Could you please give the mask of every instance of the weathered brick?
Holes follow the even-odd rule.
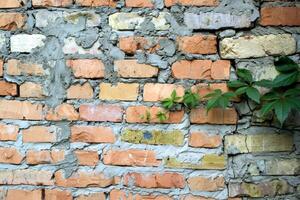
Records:
[[[22,161],[24,157],[16,148],[12,148],[0,147],[0,163],[18,164],[20,164]]]
[[[76,171],[78,172],[72,174],[72,176],[65,178],[63,173],[60,169],[60,171],[55,172],[55,183],[57,186],[66,187],[71,187],[84,188],[89,186],[90,187],[107,187],[111,185],[117,184],[119,182],[119,178],[117,177],[108,178],[103,174],[99,172],[93,171],[85,172],[87,171]]]
[[[58,150],[50,150],[52,151],[46,150],[37,151],[33,150],[28,150],[26,156],[26,160],[27,164],[31,165],[44,164],[54,164],[63,160],[64,160],[64,151]]]
[[[32,5],[35,7],[67,7],[72,5],[73,1],[74,0],[32,0]]]
[[[127,54],[135,54],[137,50],[140,50],[145,51],[151,53],[153,53],[159,49],[159,45],[160,41],[164,38],[145,37],[137,36],[129,36],[127,37],[120,37],[119,42],[119,48]]]
[[[202,108],[198,108],[200,109],[192,109],[190,116],[191,123],[200,124],[231,124],[233,125],[237,123],[238,117],[236,110],[233,108],[223,109],[219,108],[215,108],[211,110],[207,113],[206,109]]]
[[[9,190],[8,189],[5,200],[14,200],[18,199],[27,200],[42,200],[42,191],[40,190],[24,190],[13,189]]]
[[[221,146],[222,142],[222,138],[220,135],[216,135],[208,134],[204,132],[191,132],[189,139],[189,146],[196,147],[213,148],[215,148]]]
[[[41,47],[43,47],[45,43],[43,42],[46,40],[46,36],[39,34],[19,34],[17,35],[12,35],[10,39],[10,44],[11,52],[19,52],[30,53],[35,49]]]
[[[50,189],[46,189],[45,192],[45,197],[44,195],[45,200],[72,200],[73,198],[71,192],[64,190]]]
[[[156,157],[155,152],[150,150],[143,150],[132,149],[128,150],[110,150],[106,152],[104,152],[103,156],[103,160],[104,164],[109,165],[130,166],[157,166],[161,163],[160,162]]]
[[[296,40],[289,34],[279,34],[275,35],[271,34],[272,35],[254,36],[247,36],[236,38],[227,38],[223,39],[220,43],[220,53],[222,58],[232,59],[241,58],[249,58],[262,57],[272,55],[287,55],[292,54],[296,52]]]
[[[133,185],[138,187],[147,188],[184,188],[185,186],[185,178],[183,175],[176,173],[167,172],[163,173],[148,174],[134,173],[129,173],[124,176],[124,184],[128,186],[132,186]]]
[[[97,126],[72,126],[71,129],[71,141],[74,142],[78,142],[97,143],[114,143],[116,139],[114,134],[112,128],[108,127]]]
[[[108,6],[115,7],[116,5],[116,1],[114,0],[75,0],[75,3],[81,6],[89,6],[93,7],[104,6]]]
[[[215,199],[201,196],[187,195],[185,196],[181,196],[180,200],[213,200]],[[229,199],[227,200],[232,200],[230,199]]]
[[[15,125],[4,124],[0,123],[0,141],[16,141],[18,135],[19,129],[19,127]]]
[[[81,150],[77,150],[76,152],[75,150],[75,154],[77,158],[78,162],[79,165],[96,166],[99,161],[99,156],[97,151],[89,151]]]
[[[184,91],[185,91],[184,87],[180,85],[170,84],[151,83],[147,83],[144,85],[143,96],[143,100],[146,101],[160,101],[170,97],[173,90],[175,90],[177,94],[177,96],[181,97],[184,95]]]
[[[54,185],[54,181],[52,179],[53,174],[51,171],[41,170],[21,169],[17,169],[19,170],[1,170],[0,173],[0,185],[22,185],[22,184],[27,185],[44,186],[42,185],[49,186]]]
[[[4,0],[0,1],[0,8],[18,8],[23,6],[27,1],[28,0],[13,0],[5,1],[7,0]]]
[[[230,71],[231,65],[230,61],[226,60],[218,60],[214,62],[213,61],[211,68],[211,78],[215,80],[229,80],[230,76]]]
[[[22,29],[24,26],[26,22],[26,16],[20,13],[5,13],[1,12],[0,15],[0,29],[4,30],[8,30],[13,31],[18,29]]]
[[[291,159],[276,159],[268,160],[265,162],[266,168],[266,174],[269,175],[299,175],[300,173],[299,167],[300,159],[293,158]]]
[[[260,24],[264,26],[300,26],[300,8],[298,7],[264,7],[261,9],[261,13]]]
[[[163,109],[159,107],[133,106],[131,106],[126,109],[126,121],[129,123],[180,123],[182,120],[184,115],[184,111],[182,109],[181,111],[167,112]],[[164,121],[160,121],[157,116],[158,112],[159,113],[162,112],[166,114],[167,120]]]
[[[43,105],[39,104],[33,104],[27,101],[4,100],[0,100],[0,118],[5,119],[18,119],[37,120],[42,120],[43,118]]]
[[[156,77],[158,74],[158,68],[147,64],[140,64],[136,61],[138,60],[117,60],[119,61],[115,61],[114,66],[115,64],[115,71],[117,71],[119,76],[125,78],[147,78]]]
[[[22,84],[21,84],[19,88],[20,93],[20,97],[24,97],[31,98],[29,97],[38,98],[42,98],[44,97],[44,93],[42,85],[41,85],[37,83],[30,82],[26,82]]]
[[[80,84],[76,84],[69,87],[67,91],[67,98],[70,99],[92,99],[93,97],[93,89],[89,83],[87,82],[82,85]]]
[[[73,73],[76,78],[103,78],[105,74],[105,67],[101,60],[93,59],[79,59],[77,60],[67,60],[66,65],[72,68]]]
[[[99,98],[103,100],[115,100],[132,101],[136,101],[138,96],[139,86],[139,84],[135,83],[118,83],[115,85],[108,83],[101,83],[100,86],[100,91]]]
[[[102,192],[97,192],[99,193],[94,193],[86,195],[81,195],[75,198],[75,200],[106,200],[106,197],[104,193]]]
[[[79,119],[79,114],[76,109],[75,109],[73,105],[68,104],[64,103],[65,104],[58,105],[58,106],[54,108],[50,108],[47,113],[46,118],[47,120],[52,121],[60,121],[62,120],[75,121]]]
[[[150,7],[148,8],[153,8],[154,6],[152,2],[152,0],[126,0],[125,3],[126,7],[132,7],[143,8]]]
[[[198,34],[196,35],[190,36],[186,36],[178,37],[177,39],[178,45],[178,49],[184,53],[199,54],[213,54],[217,53],[217,43],[216,36],[212,35],[204,35]]]
[[[81,105],[79,109],[80,117],[81,120],[88,121],[105,121],[116,122],[120,122],[122,121],[123,113],[123,108],[117,105],[113,105],[103,104],[99,105],[85,104],[86,105]]]
[[[169,145],[182,146],[184,142],[184,136],[182,132],[178,130],[170,131],[150,130],[152,131],[144,130],[137,130],[127,129],[122,133],[121,140],[123,141],[131,143],[135,143],[161,145]]]
[[[193,0],[164,0],[165,4],[166,7],[170,7],[174,5],[178,4],[186,6],[217,6],[219,4],[219,0],[195,0],[197,1]]]
[[[223,92],[228,92],[229,90],[226,83],[208,83],[210,84],[204,83],[200,83],[191,87],[192,92],[198,93],[200,97],[202,97],[201,101],[202,100],[206,100],[206,98],[202,98],[206,95],[212,92],[217,89],[219,89]]]
[[[133,194],[127,191],[123,190],[121,190],[113,189],[110,193],[110,199],[113,200],[117,199],[128,200],[172,200],[172,198],[167,196],[159,195],[158,196],[152,195],[147,195]]]
[[[187,180],[189,187],[191,191],[206,191],[211,192],[215,191],[222,190],[225,188],[225,182],[223,177],[216,177],[212,178],[197,176],[193,177],[191,177]]]
[[[16,96],[18,92],[17,93],[18,88],[17,90],[17,84],[9,82],[4,81],[0,81],[0,96]]]
[[[7,61],[7,67],[6,71],[8,75],[12,75],[17,76],[22,75],[26,75],[41,76],[45,75],[45,70],[44,70],[42,65],[40,64],[33,63],[29,62],[24,62],[19,60],[13,59]]]
[[[56,131],[55,127],[37,126],[31,126],[31,127],[22,131],[22,136],[24,144],[25,143],[40,143],[55,142],[56,140]]]
[[[69,54],[82,55],[89,55],[100,56],[98,55],[102,54],[102,50],[100,48],[100,44],[99,40],[92,44],[91,45],[93,46],[84,46],[88,44],[84,43],[84,44],[79,43],[78,45],[77,40],[75,37],[69,37],[64,39],[64,45],[62,49],[64,54],[71,55]],[[69,22],[72,23],[76,23],[76,21],[74,22]],[[68,21],[71,21],[67,19],[65,19]],[[81,15],[83,14],[79,14],[77,15]],[[86,15],[88,15],[87,13]]]

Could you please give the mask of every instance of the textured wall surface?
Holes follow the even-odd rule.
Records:
[[[291,117],[289,129],[279,130],[271,119],[264,120],[249,102],[236,102],[227,110],[215,109],[206,114],[203,101],[199,108],[188,111],[181,110],[170,112],[167,121],[161,124],[156,115],[161,111],[160,100],[170,96],[174,88],[180,96],[189,88],[203,96],[214,89],[228,90],[225,82],[236,77],[235,72],[237,68],[246,68],[252,71],[256,79],[275,77],[274,58],[280,55],[288,55],[299,64],[300,42],[300,3],[296,1],[256,0],[0,0],[0,196],[0,200],[155,200],[268,199],[300,199],[300,151],[299,114],[295,113]]]

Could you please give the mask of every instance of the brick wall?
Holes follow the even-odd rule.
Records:
[[[0,189],[0,200],[105,200],[192,200],[269,198],[274,199],[300,199],[300,138],[299,129],[278,130],[266,121],[245,102],[237,102],[227,110],[215,109],[206,114],[203,101],[199,107],[188,112],[183,110],[173,111],[168,114],[168,119],[162,123],[155,116],[162,109],[160,102],[175,90],[181,96],[186,88],[198,91],[201,97],[215,89],[227,90],[226,81],[233,79],[237,68],[247,68],[253,72],[255,79],[272,78],[277,75],[273,64],[275,56],[286,55],[299,63],[300,43],[300,5],[298,1],[255,0],[0,0]],[[299,125],[299,114],[295,113],[290,120]]]

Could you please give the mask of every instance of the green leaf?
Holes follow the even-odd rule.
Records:
[[[291,110],[292,106],[289,102],[283,99],[276,101],[274,105],[274,106],[276,117],[279,121],[281,125],[282,126],[284,122],[287,118]]]
[[[298,71],[294,72],[285,74],[279,74],[273,81],[273,87],[275,88],[279,87],[288,86],[296,82],[297,82],[299,73]]]
[[[231,99],[236,96],[233,92],[229,92],[223,93],[222,92],[220,89],[216,89],[218,90],[215,90],[211,93],[208,95],[212,98],[208,99],[208,101],[206,107],[207,112],[213,108],[215,108],[220,107],[224,109],[228,106]],[[207,94],[206,96],[208,96]]]
[[[258,81],[257,80],[254,84],[261,87],[269,88],[272,88],[273,86],[273,81],[264,79],[262,80]]]
[[[269,92],[265,94],[262,96],[261,100],[268,101],[280,99],[281,95],[276,92],[272,91],[270,92]]]
[[[281,73],[287,73],[294,72],[298,70],[298,64],[296,63],[291,59],[286,56],[282,56],[284,57],[280,57],[277,61],[274,62],[276,70]]]
[[[222,95],[227,98],[232,98],[236,97],[236,94],[233,92],[227,92]]]
[[[248,87],[246,91],[247,96],[251,99],[257,103],[260,103],[260,94],[258,90],[256,88],[252,87]]]
[[[211,98],[213,99],[209,99],[207,103],[206,108],[207,112],[212,109],[212,108],[217,107],[218,103],[217,100],[218,102],[218,98]]]
[[[287,90],[284,94],[285,97],[300,97],[300,88],[294,88]]]
[[[174,100],[177,96],[176,90],[173,90],[171,94],[171,99],[173,99]]]
[[[263,104],[263,105],[260,111],[263,116],[264,116],[270,112],[274,107],[274,104],[277,102],[275,101],[273,102],[267,103]]]
[[[199,103],[200,97],[198,93],[194,93],[190,91],[192,90],[187,90],[184,95],[183,100],[184,105],[190,109],[194,108],[199,105]]]
[[[237,72],[237,76],[241,79],[247,82],[248,83],[252,83],[253,79],[252,75],[250,71],[246,69],[238,69]]]
[[[248,87],[242,87],[240,88],[235,91],[236,95],[241,95],[245,93]]]
[[[247,86],[247,84],[246,83],[239,80],[235,80],[233,81],[229,81],[227,84],[228,87],[233,88],[237,88],[245,86]]]
[[[222,91],[219,89],[217,89],[212,92],[204,96],[203,98],[207,98],[214,97],[218,96],[222,94]]]

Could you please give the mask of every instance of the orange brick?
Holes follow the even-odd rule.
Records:
[[[18,164],[20,164],[22,161],[24,157],[16,148],[10,148],[0,147],[0,163]]]
[[[217,53],[217,43],[216,36],[212,35],[205,35],[197,34],[199,35],[188,36],[184,36],[180,37],[177,39],[179,51],[182,51],[183,53],[200,54],[213,54]]]
[[[70,86],[70,87],[67,91],[67,98],[70,99],[89,99],[93,98],[93,89],[89,83],[87,82],[82,85],[81,84],[77,84]]]
[[[91,171],[88,172],[84,171],[78,171],[75,173],[73,173],[71,177],[65,178],[62,171],[60,170],[55,173],[55,182],[57,186],[66,187],[75,187],[79,188],[92,187],[107,187],[111,185],[113,185],[119,182],[119,178],[117,177],[108,178],[103,175],[102,173]]]
[[[145,150],[129,149],[131,150],[110,150],[104,153],[103,158],[103,160],[104,164],[109,165],[130,166],[158,166],[160,163],[160,161],[156,159],[155,151]]]
[[[202,108],[198,108],[200,109],[193,109],[191,112],[190,117],[191,123],[198,124],[231,124],[233,125],[237,123],[238,117],[236,110],[233,108],[223,109],[219,108],[215,108],[211,110],[207,113],[206,109]]]
[[[52,151],[46,150],[37,151],[33,150],[29,150],[28,152],[27,150],[26,158],[27,164],[31,165],[44,164],[50,164],[50,163],[54,164],[63,160],[64,160],[64,151],[56,150],[50,150]]]
[[[8,0],[3,0],[1,1],[0,2],[0,8],[17,8],[22,7],[25,2],[26,4],[26,0],[25,1],[23,0],[12,0],[6,1]]]
[[[113,85],[109,83],[101,83],[100,86],[100,91],[99,98],[103,100],[115,100],[132,101],[136,101],[138,96],[139,86],[139,84],[135,83],[118,83],[115,85]]]
[[[230,71],[231,65],[230,61],[226,60],[218,60],[214,62],[213,63],[211,69],[211,78],[215,80],[229,80],[230,76]]]
[[[99,105],[87,104],[85,105],[81,105],[79,109],[80,116],[81,120],[88,121],[103,121],[118,122],[122,122],[123,110],[120,106],[116,105]]]
[[[0,13],[0,29],[5,30],[9,30],[13,31],[18,29],[22,29],[24,26],[26,22],[26,16],[20,13]]]
[[[42,85],[36,83],[30,82],[26,82],[21,85],[20,86],[20,97],[24,97],[31,98],[29,97],[38,98],[43,98],[44,96],[43,88]]]
[[[196,147],[213,148],[219,147],[222,143],[222,137],[219,135],[212,135],[202,132],[193,132],[190,134],[189,141],[189,146]]]
[[[64,190],[50,189],[46,189],[45,192],[45,199],[43,200],[72,200],[73,198],[71,192]]]
[[[181,196],[180,200],[216,200],[212,198],[203,197],[201,196],[187,195],[182,197]]]
[[[206,191],[211,192],[221,190],[223,190],[225,186],[225,182],[223,177],[209,178],[197,176],[196,177],[192,177],[187,180],[189,187],[191,190],[192,191]]]
[[[56,140],[56,134],[55,129],[54,127],[36,126],[31,126],[31,127],[22,131],[23,138],[23,142],[26,143],[40,143],[55,142]]]
[[[97,143],[114,143],[116,139],[114,134],[112,128],[108,127],[104,127],[100,126],[96,127],[97,126],[72,126],[71,129],[71,141],[74,142],[78,142]]]
[[[133,7],[144,8],[146,7],[153,8],[154,6],[151,0],[126,0],[125,3],[126,7]]]
[[[3,60],[0,60],[0,77],[4,76],[3,75]]]
[[[18,135],[19,129],[19,127],[14,125],[10,125],[2,124],[0,122],[0,141],[16,141]]]
[[[171,173],[164,173],[158,174],[160,173],[152,174],[131,173],[125,175],[124,180],[124,184],[128,186],[130,186],[133,184],[138,187],[147,188],[184,188],[185,186],[185,177],[182,175],[177,173],[173,173],[169,172]]]
[[[71,67],[72,70],[75,77],[78,78],[103,78],[105,74],[105,67],[101,60],[94,59],[80,59],[76,60],[67,60],[67,66]]]
[[[17,91],[17,84],[4,81],[0,81],[0,96],[16,96],[18,92]]]
[[[129,123],[180,123],[182,120],[184,115],[184,111],[165,112],[162,108],[158,107],[135,106],[134,106],[131,106],[127,108],[126,113],[126,121]],[[160,112],[164,112],[167,118],[168,119],[164,121],[160,121],[157,117],[157,114]]]
[[[106,197],[104,193],[102,192],[98,192],[100,193],[94,193],[86,195],[81,195],[75,198],[75,200],[106,200]]]
[[[166,7],[170,7],[174,5],[178,4],[186,6],[215,6],[219,5],[219,0],[165,0],[165,5]]]
[[[147,195],[133,194],[127,191],[114,189],[110,192],[110,200],[122,199],[123,200],[173,200],[173,199],[167,196],[160,196],[162,195],[157,196],[151,195]]]
[[[97,151],[89,151],[79,150],[74,152],[76,153],[75,154],[77,158],[79,165],[96,166],[99,161],[99,156]]]
[[[203,79],[210,80],[211,78],[211,71],[212,61],[208,60],[195,60],[191,61],[185,60],[175,62],[172,66],[172,74],[174,78],[181,79],[192,79],[199,80]]]
[[[43,113],[43,105],[41,104],[33,104],[29,102],[25,101],[5,100],[0,100],[0,118],[7,119],[18,119],[37,120],[41,120],[44,118]]]
[[[8,190],[6,196],[5,200],[16,200],[20,199],[25,200],[42,200],[42,191],[40,190]]]
[[[180,85],[170,84],[151,83],[147,83],[144,85],[143,96],[143,100],[146,101],[160,101],[170,97],[173,90],[175,90],[177,94],[177,96],[181,97],[184,95],[184,91],[185,91],[184,87]]]
[[[25,62],[18,60],[12,59],[7,61],[7,68],[6,70],[7,74],[17,76],[22,75],[26,75],[41,76],[45,75],[45,70],[44,70],[42,65],[41,64],[29,63],[23,63]]]
[[[64,120],[75,121],[79,119],[79,115],[74,106],[65,103],[65,104],[58,105],[56,108],[50,108],[46,116],[46,119],[52,121],[59,121]]]
[[[32,0],[32,5],[35,7],[67,7],[72,5],[73,1],[74,0]]]
[[[300,26],[300,8],[298,7],[263,7],[261,10],[261,17],[260,24],[264,26]]]
[[[212,92],[217,89],[219,89],[223,92],[228,92],[229,90],[226,83],[209,83],[211,84],[204,83],[200,83],[191,87],[192,92],[195,92],[199,94],[203,101],[204,100],[206,99],[203,99],[204,96]]]
[[[119,40],[119,48],[127,54],[133,55],[134,54],[135,54],[137,50],[140,50],[145,51],[150,53],[154,53],[155,51],[159,49],[159,41],[164,38],[152,38],[136,36],[129,36],[127,37],[121,37]]]
[[[108,6],[115,7],[116,5],[116,1],[114,0],[75,0],[76,4],[80,5],[81,6],[89,6],[93,7],[104,6]]]
[[[158,74],[158,68],[150,65],[144,64],[140,64],[136,61],[138,60],[119,60],[114,62],[116,70],[117,71],[119,76],[125,78],[147,78],[156,77]]]

